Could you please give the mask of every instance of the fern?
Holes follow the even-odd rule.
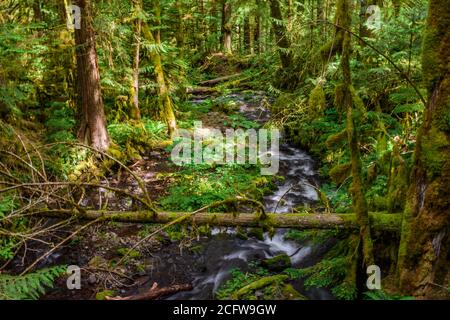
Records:
[[[45,293],[46,288],[50,288],[53,287],[54,280],[67,271],[65,266],[57,266],[55,267],[42,269],[22,276],[16,276],[4,274],[0,274],[0,300],[35,300]]]

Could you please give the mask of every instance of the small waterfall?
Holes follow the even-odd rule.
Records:
[[[252,238],[245,240],[237,239],[234,228],[216,229],[212,230],[212,235],[207,242],[203,257],[207,267],[194,275],[193,285],[195,289],[190,292],[180,292],[169,299],[212,299],[217,291],[224,282],[231,278],[231,271],[237,267],[245,271],[250,270],[249,262],[273,257],[284,253],[290,257],[293,267],[301,265],[308,265],[308,258],[314,253],[315,247],[306,243],[302,246],[295,242],[284,239],[286,230],[277,230],[273,238],[265,234],[263,241]],[[265,197],[265,208],[267,212],[273,212],[281,214],[291,212],[295,206],[311,204],[318,200],[317,192],[314,188],[317,182],[314,170],[314,161],[307,153],[293,146],[285,144],[280,146],[280,175],[285,177],[284,181],[279,183],[278,188],[273,194]],[[263,123],[267,122],[271,114],[259,104],[247,104],[245,97],[239,94],[227,95],[226,99],[231,99],[238,104],[241,113],[249,119]],[[313,299],[328,299],[333,298],[324,290],[320,289],[308,290],[308,296]]]

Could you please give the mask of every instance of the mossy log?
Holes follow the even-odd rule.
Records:
[[[217,88],[211,87],[207,87],[201,86],[203,87],[199,87],[187,88],[185,93],[194,95],[216,93],[218,92]]]
[[[164,224],[181,219],[183,223],[191,223],[199,225],[204,225],[228,227],[267,227],[282,228],[305,229],[333,229],[352,230],[357,231],[359,227],[355,214],[277,214],[269,213],[264,220],[258,215],[250,213],[199,213],[195,214],[184,212],[162,212],[155,214],[149,211],[123,212],[89,211],[79,212],[72,210],[48,210],[38,214],[42,216],[61,218],[77,217],[81,219],[92,220],[102,218],[106,221],[113,221],[127,223],[151,223]],[[399,232],[401,224],[401,215],[397,214],[388,214],[380,212],[370,214],[370,222],[373,229],[381,231]],[[183,215],[187,219],[182,219]]]
[[[232,296],[233,299],[238,299],[253,291],[266,287],[275,283],[280,283],[290,278],[286,275],[276,275],[274,276],[270,276],[259,279],[240,289],[235,293]]]

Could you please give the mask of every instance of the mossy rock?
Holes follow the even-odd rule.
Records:
[[[140,257],[141,255],[139,251],[132,249],[131,250],[128,248],[120,248],[118,249],[117,250],[117,254],[119,254],[121,256],[126,256],[133,259],[136,258],[136,259]]]
[[[265,240],[264,239],[264,233],[262,228],[252,228],[248,231],[248,235],[249,237],[253,237],[261,241]]]
[[[106,297],[112,297],[116,294],[115,291],[111,290],[103,290],[105,291],[98,292],[96,295],[96,300],[106,300]]]
[[[239,230],[236,234],[236,237],[239,239],[244,240],[248,240],[249,238],[244,232],[240,231]]]
[[[275,272],[284,270],[287,268],[291,267],[291,262],[290,257],[286,254],[282,254],[269,259],[267,259],[262,261],[262,266],[266,268],[270,271],[275,271]]]
[[[288,275],[273,275],[275,276],[270,276],[261,278],[245,286],[234,293],[232,294],[232,298],[233,300],[240,299],[244,297],[246,297],[256,291],[270,286],[274,286],[279,285],[288,279]]]
[[[281,291],[284,300],[308,300],[308,298],[304,296],[296,290],[295,290],[291,284],[286,284],[282,289],[282,293]]]

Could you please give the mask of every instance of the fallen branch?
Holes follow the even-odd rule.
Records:
[[[92,220],[100,218],[105,221],[111,221],[127,223],[148,223],[165,224],[173,222],[201,225],[219,226],[228,227],[259,227],[270,226],[276,228],[311,229],[343,229],[356,231],[359,229],[355,214],[266,214],[266,218],[262,219],[260,215],[249,213],[210,213],[200,212],[195,214],[183,212],[160,212],[156,214],[150,211],[120,212],[94,211],[89,211],[79,212],[75,210],[70,210],[56,209],[36,212],[35,215],[57,218],[77,217],[81,219]],[[382,231],[399,232],[401,224],[401,214],[389,214],[381,212],[379,213],[370,213],[370,220],[373,230]]]
[[[193,289],[193,285],[189,284],[173,285],[168,287],[158,288],[158,284],[154,283],[150,290],[146,292],[139,294],[126,297],[119,297],[121,296],[113,297],[106,297],[105,300],[154,300],[162,296],[166,296],[167,295],[172,294],[183,291],[189,291]]]

